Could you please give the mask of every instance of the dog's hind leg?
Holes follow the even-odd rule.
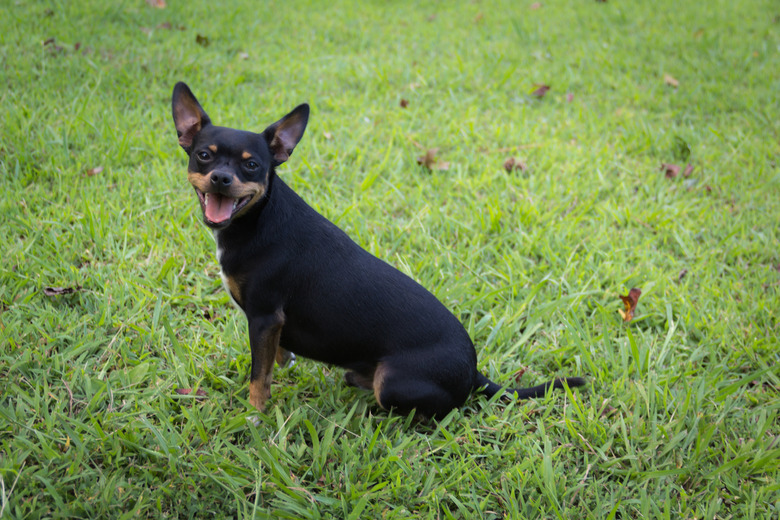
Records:
[[[395,366],[386,362],[381,362],[374,373],[373,384],[374,393],[378,403],[385,409],[407,414],[414,410],[423,417],[430,418],[435,416],[442,417],[453,409],[462,405],[469,391],[462,391],[457,384],[452,388],[448,388],[440,382],[426,374],[420,374],[405,367]]]

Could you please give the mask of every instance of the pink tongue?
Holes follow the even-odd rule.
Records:
[[[207,203],[205,209],[205,215],[211,222],[218,223],[228,220],[231,217],[234,199],[214,193],[207,194]]]

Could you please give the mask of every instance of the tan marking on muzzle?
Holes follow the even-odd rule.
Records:
[[[188,171],[188,180],[195,188],[204,193],[208,192],[210,185],[210,173],[206,175],[196,172]]]

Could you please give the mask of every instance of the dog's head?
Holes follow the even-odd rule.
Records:
[[[180,144],[189,156],[188,178],[198,196],[206,225],[214,229],[224,229],[235,219],[245,214],[264,197],[274,168],[287,160],[304,133],[309,118],[309,105],[302,104],[260,133],[256,133],[214,126],[209,118],[187,85],[179,81],[174,88],[172,99],[172,112]]]

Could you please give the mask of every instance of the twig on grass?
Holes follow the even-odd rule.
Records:
[[[69,395],[69,409],[68,416],[72,418],[73,403],[74,399],[73,398],[73,394],[67,382],[63,379],[62,380],[62,381]]]
[[[344,431],[352,435],[356,438],[360,438],[360,435],[353,432],[340,425],[334,421],[327,417],[326,417],[310,405],[306,403],[306,406],[317,414],[321,418],[333,424]]]
[[[6,495],[5,489],[4,478],[0,474],[0,494],[2,498],[2,504],[0,504],[0,518],[2,518],[4,510],[10,498],[21,475],[21,473],[27,461],[23,461],[21,466],[18,471],[15,479],[10,489]]]

